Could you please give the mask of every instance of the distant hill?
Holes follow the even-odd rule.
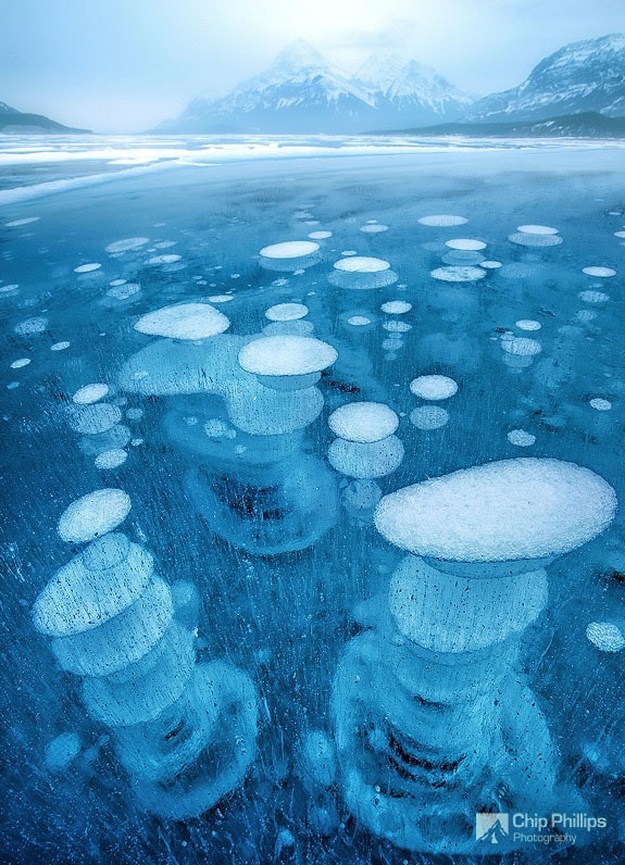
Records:
[[[88,134],[90,130],[72,128],[65,126],[42,115],[21,112],[0,101],[0,134],[27,134],[48,133],[71,134]]]
[[[477,123],[460,122],[436,125],[424,128],[418,127],[409,129],[395,130],[395,134],[409,134],[417,136],[511,137],[561,138],[566,137],[593,138],[625,138],[625,117],[609,117],[593,112],[532,121],[487,122]]]
[[[161,123],[155,131],[175,133],[265,133],[269,134],[356,133],[372,128],[396,128],[402,124],[427,124],[460,118],[472,101],[471,97],[460,92],[434,71],[411,60],[394,55],[373,55],[353,78],[328,62],[321,53],[303,40],[297,40],[286,47],[267,69],[219,99],[196,99],[178,118]]]
[[[625,34],[613,34],[594,39],[571,43],[541,61],[522,84],[512,89],[485,97],[475,102],[464,115],[463,120],[473,122],[503,122],[511,120],[533,120],[582,113],[595,112],[612,117],[625,117]]]

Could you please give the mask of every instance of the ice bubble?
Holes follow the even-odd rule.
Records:
[[[365,443],[379,441],[395,433],[399,425],[399,419],[396,413],[385,404],[372,402],[353,402],[339,407],[328,417],[328,424],[333,433],[340,438],[348,441]]]
[[[431,215],[422,217],[418,219],[418,222],[423,225],[434,227],[453,227],[463,225],[469,221],[465,218],[460,216],[443,214],[445,215]]]
[[[212,303],[226,303],[230,302],[235,299],[233,295],[222,294],[220,295],[213,295],[208,297],[208,300]]]
[[[141,291],[141,286],[136,283],[123,283],[120,285],[114,286],[106,292],[106,296],[107,296],[115,300],[126,300],[137,294]]]
[[[0,287],[0,296],[5,297],[13,297],[19,293],[19,284],[8,284]]]
[[[126,451],[122,449],[112,449],[101,452],[96,458],[95,463],[96,468],[103,470],[117,468],[124,464],[128,455]]]
[[[469,266],[462,266],[449,266],[437,268],[432,271],[430,275],[435,279],[446,282],[471,282],[479,280],[486,276],[487,271],[479,267]]]
[[[109,392],[109,386],[104,383],[92,383],[79,388],[74,394],[72,398],[74,403],[84,405],[97,402],[105,397]]]
[[[141,237],[130,237],[113,242],[106,246],[106,251],[113,254],[136,250],[149,243],[149,238]]]
[[[31,224],[41,219],[41,217],[29,217],[15,220],[5,223],[5,227],[11,228],[12,227],[20,227],[26,225]]]
[[[522,319],[515,322],[516,327],[524,331],[536,331],[541,330],[542,326],[540,322],[533,320],[526,319]]]
[[[449,265],[480,265],[484,259],[484,257],[481,252],[453,250],[442,256],[442,263]]]
[[[602,303],[606,302],[610,299],[609,295],[603,292],[594,290],[586,290],[578,293],[578,297],[584,302],[594,304]]]
[[[304,317],[308,314],[309,310],[304,304],[296,303],[282,303],[270,307],[265,313],[265,317],[272,321],[279,322],[293,321]]]
[[[312,322],[308,320],[299,319],[291,321],[275,321],[263,327],[263,333],[267,335],[296,335],[307,336],[313,334],[314,330],[314,326]]]
[[[412,304],[402,300],[387,301],[381,305],[381,310],[387,314],[400,315],[409,312],[412,308]]]
[[[389,226],[378,223],[368,223],[360,227],[360,231],[364,233],[369,233],[371,234],[387,232]]]
[[[236,429],[222,420],[217,418],[212,418],[205,423],[203,428],[206,435],[211,438],[219,439],[220,438],[233,439],[237,436]]]
[[[495,260],[484,260],[480,262],[480,267],[487,270],[493,270],[498,269],[503,266],[501,261]]]
[[[411,381],[410,385],[410,389],[413,394],[423,399],[436,401],[449,398],[456,394],[458,390],[458,385],[452,378],[442,375],[425,375],[418,377]]]
[[[587,626],[586,635],[589,641],[595,646],[602,651],[614,653],[622,651],[625,646],[625,635],[619,626],[613,623],[607,622],[592,622]]]
[[[82,452],[89,456],[96,456],[105,451],[113,449],[117,449],[125,447],[130,439],[130,431],[127,426],[121,424],[117,424],[101,433],[84,435],[79,441],[79,447]]]
[[[358,256],[351,256],[334,262],[334,269],[346,273],[364,273],[368,274],[373,273],[381,273],[390,269],[390,263],[384,260],[372,257]]]
[[[348,257],[357,256],[357,251],[355,250],[343,250],[341,253],[342,256]]]
[[[53,344],[49,349],[56,352],[65,350],[70,347],[70,342],[66,341],[61,341]]]
[[[625,239],[625,231],[618,231],[614,233],[616,237],[621,239]]]
[[[452,239],[445,242],[445,245],[451,249],[462,251],[479,251],[485,249],[487,245],[485,242],[474,239],[459,238],[457,239]]]
[[[402,321],[392,320],[383,323],[382,328],[391,334],[396,333],[394,334],[407,333],[412,329],[412,325],[408,324],[409,323]]]
[[[404,455],[404,449],[400,440],[395,435],[390,435],[381,440],[373,442],[355,442],[337,438],[331,444],[328,450],[328,458],[330,463],[335,470],[346,476],[359,479],[371,479],[385,476],[395,471],[401,463]]]
[[[501,340],[501,347],[507,354],[524,357],[532,357],[541,353],[542,347],[538,341],[527,337],[518,337],[510,335],[504,335]]]
[[[329,238],[333,235],[331,231],[319,230],[321,231],[316,231],[312,232],[307,236],[312,240],[324,240]]]
[[[130,498],[123,490],[112,488],[105,488],[90,493],[73,502],[63,513],[59,521],[57,529],[60,536],[65,542],[83,543],[91,541],[113,530],[125,520],[131,508]]]
[[[379,531],[391,543],[416,555],[461,562],[495,562],[522,559],[540,559],[566,553],[587,542],[604,530],[612,521],[616,507],[616,496],[613,490],[600,476],[575,464],[549,459],[520,458],[485,464],[410,486],[384,497],[376,510],[375,522]]]
[[[74,272],[78,274],[83,274],[93,272],[100,269],[102,266],[100,263],[92,262],[80,265],[74,268]]]
[[[45,763],[47,768],[51,771],[56,772],[66,770],[78,755],[81,749],[81,741],[79,737],[76,733],[63,733],[58,736],[49,743],[46,749],[45,756]]]
[[[513,445],[519,447],[528,447],[533,445],[536,440],[536,436],[521,429],[513,429],[507,435],[508,441]]]
[[[554,247],[562,244],[563,240],[559,235],[546,235],[518,232],[509,235],[508,239],[514,244],[526,247]]]
[[[201,340],[224,332],[230,325],[229,319],[209,304],[203,303],[183,303],[164,307],[141,317],[134,326],[137,331],[145,334],[181,340]]]
[[[315,338],[289,335],[280,335],[259,338],[252,341],[243,347],[239,354],[239,364],[245,371],[264,377],[306,376],[319,373],[336,361],[338,354],[332,346]]]
[[[147,261],[147,264],[152,266],[167,265],[176,263],[181,261],[182,256],[177,254],[163,254],[150,257]]]
[[[558,229],[552,227],[532,224],[524,225],[518,226],[517,231],[527,234],[534,235],[543,236],[558,235]]]
[[[31,363],[31,358],[21,358],[14,361],[10,364],[10,369],[19,369],[25,367]]]
[[[357,327],[370,325],[372,322],[372,320],[366,316],[362,315],[354,315],[347,318],[347,323],[353,326]]]
[[[32,317],[17,324],[14,329],[15,333],[19,335],[26,335],[42,333],[48,328],[48,319],[41,317]]]
[[[590,406],[594,409],[602,412],[611,410],[613,404],[609,400],[602,398],[592,398],[589,402]]]
[[[142,419],[144,415],[143,409],[136,407],[132,408],[129,408],[126,413],[126,416],[129,420],[138,421]]]
[[[608,267],[600,266],[590,266],[582,269],[583,273],[589,276],[597,278],[607,278],[612,277],[616,275],[616,270]]]
[[[129,281],[123,278],[118,278],[109,282],[110,287],[116,287],[124,285]]]
[[[291,241],[270,245],[262,248],[259,253],[262,257],[270,259],[295,259],[312,255],[318,252],[320,248],[318,243],[307,241]]]
[[[390,582],[388,600],[389,608],[400,633],[413,642],[428,649],[445,653],[468,652],[492,646],[523,630],[540,615],[546,605],[548,592],[545,572],[541,569],[523,575],[523,582],[520,588],[517,575],[487,579],[476,579],[443,573],[419,558],[406,556],[393,574]]]
[[[426,405],[414,409],[410,414],[410,421],[416,428],[425,431],[429,431],[439,429],[445,426],[449,420],[449,413],[441,407],[436,406]]]
[[[68,407],[68,422],[73,431],[83,435],[99,434],[105,432],[121,421],[122,414],[119,407],[108,403],[94,403],[92,404],[76,404]]]

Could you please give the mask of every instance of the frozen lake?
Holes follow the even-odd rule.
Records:
[[[623,854],[623,696],[625,543],[622,510],[611,510],[609,487],[623,500],[625,199],[624,149],[620,143],[385,139],[90,138],[8,138],[0,143],[0,279],[3,501],[1,522],[4,861],[31,863],[388,863],[477,860],[475,812],[581,813],[606,819],[606,828],[568,827],[575,841],[518,841],[516,861],[619,862]],[[391,515],[385,524],[375,509],[380,496],[468,467],[535,458],[521,479],[510,462],[487,481],[468,479],[424,504],[386,499]],[[131,639],[110,633],[150,589],[155,593]],[[131,504],[104,499],[60,520],[71,503],[101,488],[123,490]],[[169,775],[152,766],[152,739],[165,736]],[[74,557],[83,557],[36,609],[32,607],[48,583]],[[356,416],[332,413],[353,402],[385,405]],[[126,561],[149,550],[158,579]],[[102,661],[114,641],[130,667]],[[107,550],[85,545],[112,530]],[[568,475],[554,460],[594,472]],[[354,681],[366,680],[366,694],[351,695]],[[429,720],[412,717],[419,697]],[[458,612],[425,625],[442,608]],[[170,730],[158,725],[174,705]],[[84,633],[103,646],[84,648]],[[413,733],[422,723],[432,742]]]

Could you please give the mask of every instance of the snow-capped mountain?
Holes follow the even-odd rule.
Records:
[[[415,61],[398,55],[381,53],[372,55],[356,74],[355,83],[367,93],[384,119],[382,128],[386,128],[390,122],[397,128],[397,121],[412,123],[417,126],[458,119],[473,102],[474,98],[458,90],[434,70]]]
[[[463,118],[470,121],[496,121],[542,119],[550,117],[589,112],[599,112],[612,117],[625,116],[625,34],[614,34],[595,39],[577,42],[565,46],[539,63],[521,85],[510,90],[488,96],[476,102]]]
[[[21,134],[54,133],[62,134],[73,133],[85,133],[89,130],[69,128],[45,116],[41,115],[21,112],[0,101],[0,134]]]
[[[197,99],[178,118],[160,125],[157,131],[204,133],[247,132],[282,133],[343,133],[396,128],[453,119],[465,110],[471,99],[459,93],[437,74],[414,63],[391,58],[372,58],[354,79],[329,63],[321,53],[301,39],[287,46],[265,71],[238,86],[228,95],[216,100]]]

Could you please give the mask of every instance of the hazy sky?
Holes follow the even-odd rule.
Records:
[[[538,60],[567,42],[625,30],[625,0],[0,0],[0,99],[21,110],[43,113],[63,122],[104,131],[139,131],[180,112],[193,96],[225,93],[230,87],[260,70],[292,38],[304,38],[342,65],[357,65],[373,50],[399,51],[437,69],[460,88],[480,95],[519,84]]]

